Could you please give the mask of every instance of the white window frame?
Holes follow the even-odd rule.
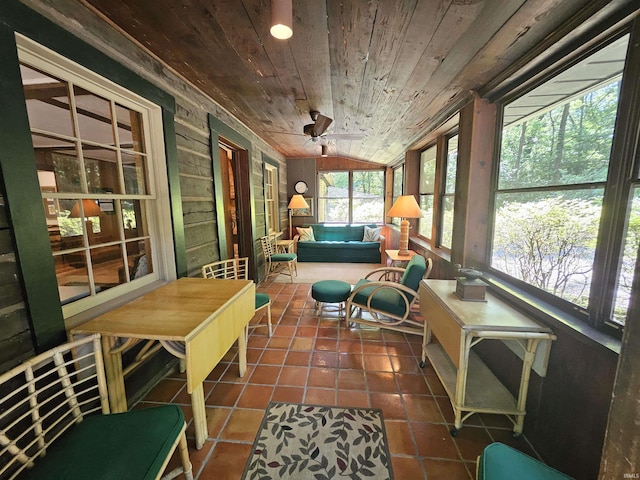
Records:
[[[152,260],[154,267],[153,272],[136,280],[111,288],[94,296],[90,296],[62,306],[63,315],[66,320],[76,316],[89,318],[92,311],[106,311],[141,292],[152,289],[154,284],[160,284],[177,277],[174,255],[174,248],[166,160],[164,148],[162,113],[161,107],[39,44],[21,34],[15,33],[19,61],[63,80],[69,81],[94,93],[109,99],[116,99],[121,105],[140,112],[145,126],[145,145],[147,149],[148,187],[149,195],[129,195],[134,199],[139,199],[146,202],[149,235],[153,243]],[[67,327],[71,328],[75,324],[67,322]]]
[[[265,193],[264,191],[265,201],[266,224],[267,226],[268,234],[279,233],[279,216],[278,183],[278,168],[275,166],[265,162],[264,167]]]

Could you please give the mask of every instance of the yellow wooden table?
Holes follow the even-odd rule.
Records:
[[[243,376],[246,370],[246,345],[245,328],[254,314],[255,285],[251,280],[220,280],[197,278],[181,278],[146,294],[141,297],[76,327],[71,330],[71,335],[101,333],[111,408],[113,412],[122,412],[127,410],[122,364],[123,339],[134,339],[159,340],[166,349],[186,361],[187,389],[191,395],[197,448],[201,448],[208,435],[203,390],[203,381],[237,340],[239,355],[239,375]]]

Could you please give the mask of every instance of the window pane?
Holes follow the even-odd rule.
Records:
[[[109,246],[93,248],[90,251],[93,274],[97,291],[103,291],[118,285],[122,277],[119,273],[124,267],[121,245],[111,245]]]
[[[640,187],[635,186],[627,225],[627,229],[623,251],[623,256],[617,286],[613,316],[613,320],[621,324],[625,323],[631,295],[631,290],[636,265],[640,248]]]
[[[318,205],[318,218],[319,222],[349,223],[349,199],[337,199],[331,198],[323,199],[319,198]]]
[[[144,140],[143,135],[142,117],[141,113],[129,109],[116,103],[116,113],[118,125],[118,130],[119,146],[124,149],[131,150],[138,152],[145,152]]]
[[[88,145],[83,145],[83,152],[87,183],[89,193],[121,193],[118,177],[118,168],[116,152],[112,150]]]
[[[122,152],[122,163],[125,186],[125,192],[128,194],[148,194],[146,177],[147,179],[146,157],[139,155]]]
[[[22,64],[20,68],[23,84],[29,121],[31,128],[64,135],[71,137],[75,136],[70,111],[68,86],[67,82],[62,81]]]
[[[404,166],[401,166],[393,170],[393,191],[392,195],[394,200],[398,197],[402,195],[403,189],[403,176]]]
[[[128,265],[130,280],[135,280],[153,272],[152,260],[150,242],[147,238],[146,240],[135,241],[126,243]]]
[[[75,143],[70,142],[53,137],[36,134],[32,134],[32,138],[38,171],[41,191],[46,192],[82,192],[82,187],[79,162],[76,153]]]
[[[441,236],[442,234],[440,245],[446,248],[451,248],[452,241],[453,219],[454,197],[451,195],[446,195],[443,197],[442,212],[442,229]]]
[[[455,192],[455,191],[457,160],[458,153],[457,149],[458,145],[458,135],[452,137],[448,140],[447,161],[446,175],[445,182],[445,194],[451,194]]]
[[[420,194],[433,194],[435,186],[436,156],[437,147],[433,146],[421,153],[420,187]]]
[[[520,193],[505,193],[497,195],[492,260],[492,267],[539,288],[583,307],[588,304],[596,241],[601,211],[602,189],[558,192]]]
[[[377,223],[383,221],[384,211],[384,173],[381,171],[355,171],[352,173],[353,181],[353,191],[352,213],[351,217],[353,223]]]
[[[63,305],[90,295],[89,279],[85,251],[63,255],[54,256],[54,260],[56,269],[56,274],[60,299]]]
[[[115,145],[113,134],[113,130],[111,112],[111,105],[109,101],[82,88],[74,86],[74,95],[79,133],[80,138],[93,142],[100,143],[106,145]]]
[[[418,233],[422,236],[427,238],[431,238],[432,231],[433,215],[433,195],[420,195],[420,207],[422,214],[422,218],[419,219],[419,229]]]
[[[354,198],[353,203],[353,208],[352,223],[381,223],[384,213],[384,202],[383,198],[375,198]]]

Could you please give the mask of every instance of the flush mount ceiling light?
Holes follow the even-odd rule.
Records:
[[[278,39],[289,39],[292,35],[292,0],[271,0],[271,25],[270,32],[272,36]]]

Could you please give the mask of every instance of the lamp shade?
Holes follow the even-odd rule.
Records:
[[[80,202],[76,201],[69,215],[70,218],[85,218],[98,216],[102,215],[102,212],[96,201],[89,199],[82,199],[82,203],[84,214],[83,216],[79,208]]]
[[[418,204],[414,196],[412,195],[406,195],[404,196],[399,196],[389,211],[387,215],[391,217],[408,218],[422,218],[422,213]]]
[[[270,32],[273,37],[279,39],[289,39],[292,35],[292,0],[271,0],[271,23]]]
[[[288,208],[291,209],[305,208],[309,208],[309,205],[302,195],[296,194],[297,195],[293,195],[288,205]]]

